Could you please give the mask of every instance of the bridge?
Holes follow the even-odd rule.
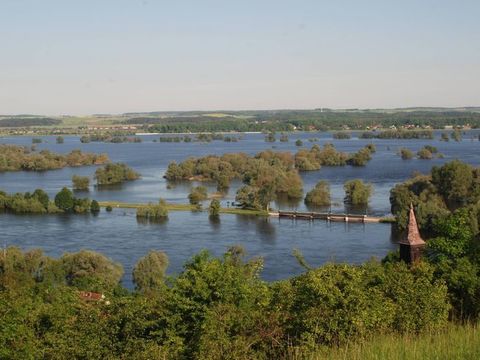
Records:
[[[336,222],[348,222],[371,223],[375,223],[391,221],[391,218],[374,217],[366,215],[350,214],[321,213],[315,212],[308,212],[286,211],[280,211],[276,212],[270,212],[269,215],[275,217],[308,220],[312,220],[319,219]]]

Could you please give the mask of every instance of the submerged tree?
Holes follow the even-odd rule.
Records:
[[[358,179],[347,181],[344,185],[345,195],[344,202],[353,205],[367,205],[373,189],[371,184],[365,184],[362,180]]]

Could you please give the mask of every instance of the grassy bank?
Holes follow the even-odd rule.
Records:
[[[417,360],[430,359],[444,360],[467,359],[480,359],[480,329],[478,325],[475,326],[471,325],[461,326],[450,324],[443,332],[427,334],[398,336],[399,335],[389,335],[379,336],[363,342],[349,345],[336,350],[327,349],[318,351],[309,355],[302,352],[292,351],[291,359],[327,359],[338,360],[342,359],[357,360],[379,360],[383,359],[396,360],[413,359]]]
[[[268,216],[268,213],[264,211],[246,209],[236,208],[221,208],[219,213],[230,214],[249,215],[264,216]],[[99,202],[100,206],[103,207],[111,206],[113,208],[127,208],[136,209],[147,204],[135,203],[129,203],[110,201],[105,202]],[[196,206],[188,204],[178,204],[168,203],[167,206],[168,211],[198,211]],[[209,211],[205,208],[200,211]]]

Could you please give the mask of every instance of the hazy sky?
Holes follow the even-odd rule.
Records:
[[[349,107],[458,106],[480,104],[480,1],[449,0],[310,1],[254,0],[191,1],[113,0],[0,0],[0,114],[26,113],[61,114],[117,113],[130,111]]]

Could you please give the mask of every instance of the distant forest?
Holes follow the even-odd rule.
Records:
[[[480,127],[480,113],[467,111],[409,111],[387,112],[363,111],[346,111],[342,112],[319,110],[285,110],[281,111],[227,112],[225,116],[213,116],[209,114],[176,114],[160,115],[144,114],[144,116],[134,116],[119,123],[142,125],[151,132],[162,132],[237,131],[241,132],[252,131],[281,131],[304,130],[338,130],[344,128],[355,130],[361,130],[378,125],[382,127],[415,125],[416,126],[430,126],[434,128],[443,128],[448,125],[459,126],[469,125],[474,128]]]
[[[21,127],[42,126],[52,126],[61,124],[62,122],[61,120],[45,117],[11,117],[7,118],[0,118],[0,127]]]

